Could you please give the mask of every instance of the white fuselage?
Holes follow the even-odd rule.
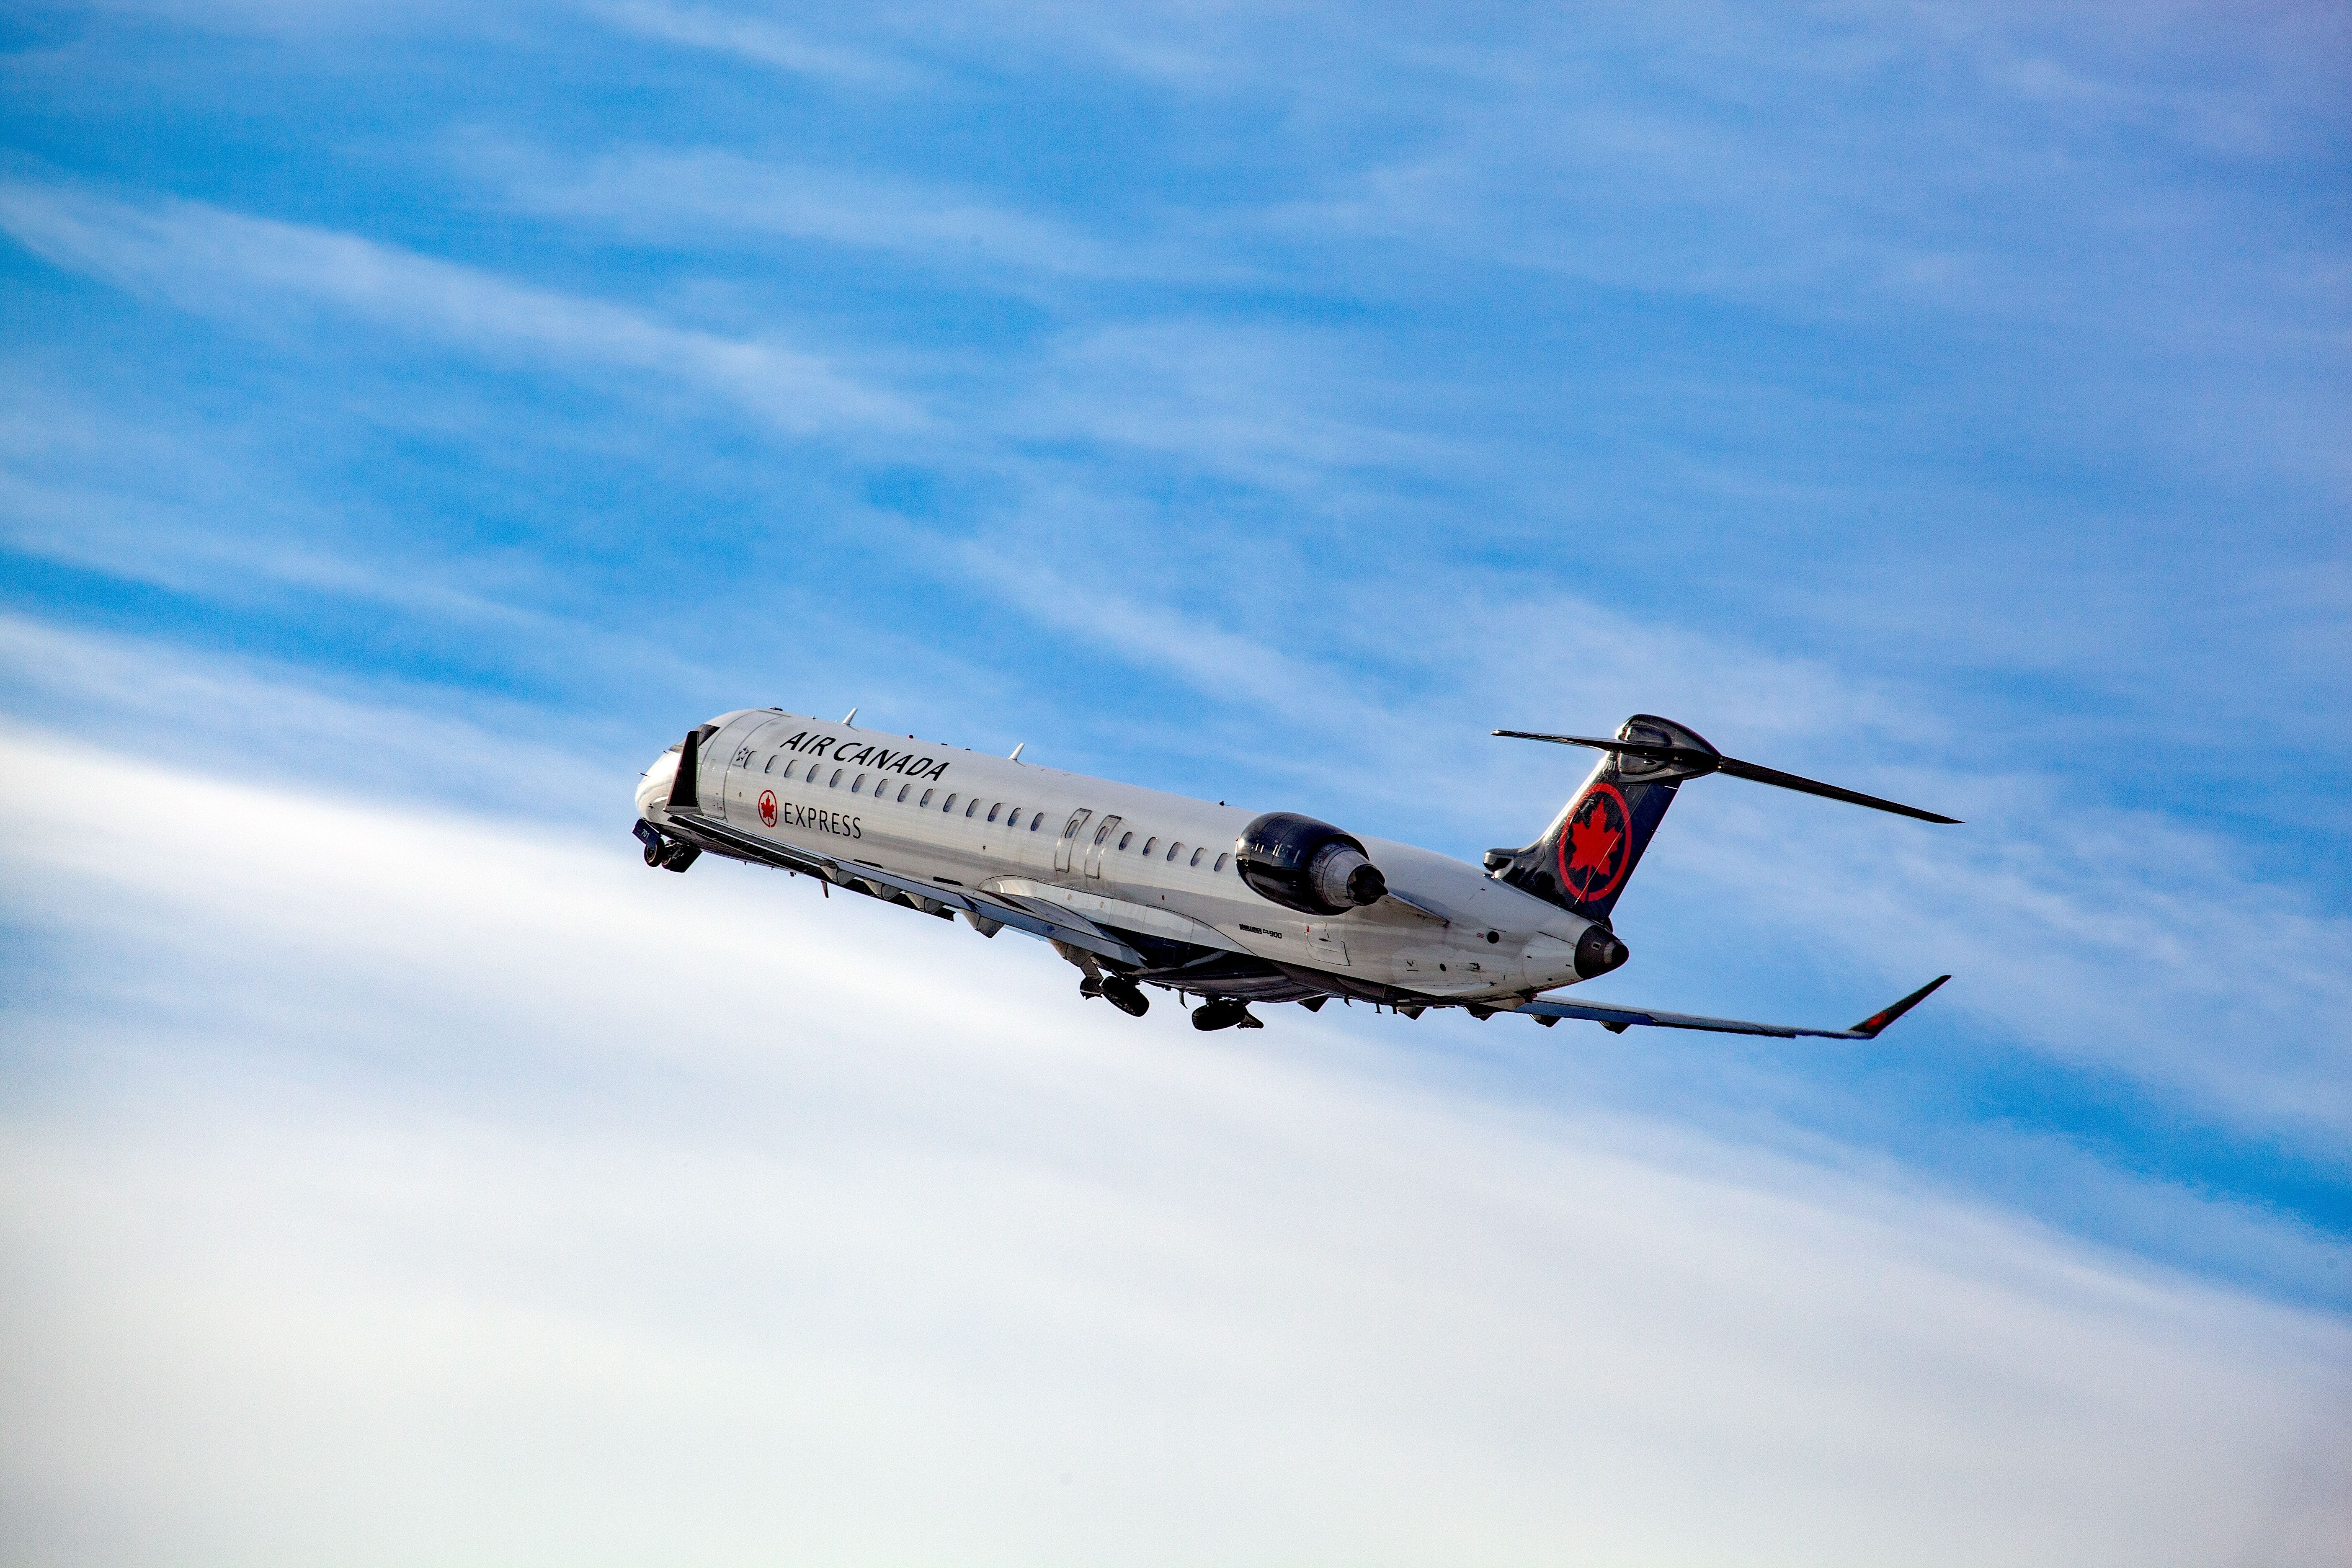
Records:
[[[1257,813],[1029,763],[768,710],[728,713],[698,751],[700,811],[752,837],[875,868],[934,885],[1048,901],[1103,925],[1448,999],[1506,998],[1576,983],[1574,948],[1590,923],[1460,861],[1408,845],[1364,837],[1363,847],[1398,897],[1334,916],[1305,915],[1263,898],[1235,870],[1235,839]],[[663,826],[678,753],[675,748],[649,768],[636,795],[641,817]]]

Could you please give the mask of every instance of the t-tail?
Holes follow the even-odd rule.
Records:
[[[1504,881],[1604,926],[1684,780],[1717,773],[1941,824],[1956,824],[1958,819],[1724,756],[1701,736],[1676,722],[1653,715],[1637,714],[1625,721],[1612,739],[1497,730],[1494,735],[1591,747],[1604,753],[1588,778],[1540,838],[1526,848],[1488,850],[1486,866]]]

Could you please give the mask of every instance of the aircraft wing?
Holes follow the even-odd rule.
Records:
[[[862,883],[877,895],[901,894],[925,907],[940,906],[1142,968],[1148,962],[1141,952],[1082,917],[1037,900],[1013,900],[937,881],[921,880],[866,861],[843,858],[771,841],[740,831],[698,812],[672,809],[665,814],[669,820],[698,838],[764,864],[821,877],[838,885]]]
[[[1561,1018],[1594,1021],[1614,1033],[1637,1026],[1786,1037],[1806,1037],[1870,1040],[1951,978],[1945,974],[1848,1029],[1834,1030],[1726,1019],[1604,1004],[1537,999],[1507,1010],[1529,1016],[1548,1026]]]

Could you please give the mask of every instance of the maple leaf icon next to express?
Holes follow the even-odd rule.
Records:
[[[1572,820],[1570,828],[1572,855],[1569,867],[1572,872],[1591,868],[1596,877],[1605,872],[1620,835],[1606,826],[1603,809],[1596,801],[1581,818]]]

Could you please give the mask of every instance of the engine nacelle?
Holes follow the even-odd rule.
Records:
[[[1293,813],[1268,813],[1251,821],[1236,842],[1236,868],[1248,885],[1272,902],[1303,913],[1332,915],[1377,901],[1388,891],[1384,877],[1369,860],[1361,842],[1329,824]]]

